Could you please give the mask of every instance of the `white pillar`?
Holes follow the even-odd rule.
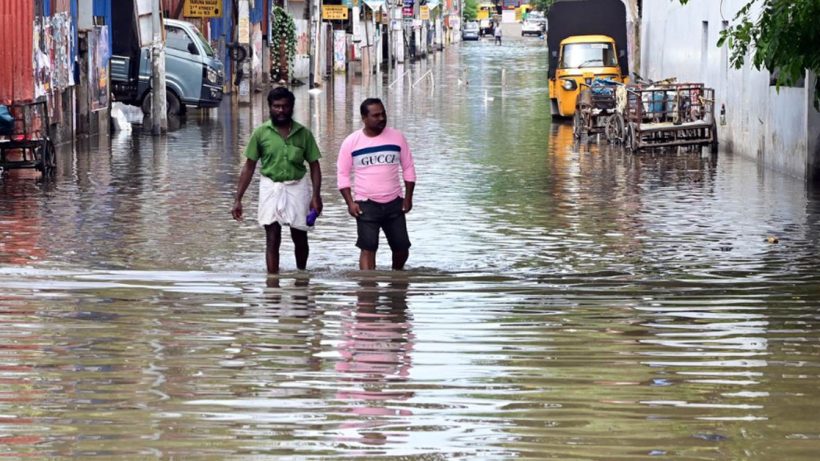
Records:
[[[153,91],[152,102],[152,135],[157,136],[167,132],[168,125],[165,86],[165,58],[164,45],[162,40],[163,34],[163,25],[161,19],[161,0],[154,0],[153,4],[152,19],[152,26],[153,44],[151,52],[152,60],[152,87]]]

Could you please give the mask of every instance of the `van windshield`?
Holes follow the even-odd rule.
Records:
[[[564,45],[561,60],[559,67],[564,68],[603,67],[613,67],[618,65],[613,43],[572,43]]]
[[[205,51],[205,54],[209,57],[214,57],[214,50],[198,29],[194,28],[196,36],[200,43],[200,44]]]

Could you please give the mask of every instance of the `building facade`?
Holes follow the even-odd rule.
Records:
[[[729,21],[748,0],[692,0],[683,7],[676,1],[643,1],[641,28],[641,75],[652,80],[676,76],[679,81],[699,81],[716,90],[716,107],[720,112],[719,136],[722,150],[754,158],[762,165],[813,182],[820,179],[820,113],[813,107],[815,75],[808,73],[800,86],[776,88],[767,69],[757,70],[747,62],[742,69],[733,69],[729,63],[730,51],[727,46],[717,47],[720,32],[729,26]]]

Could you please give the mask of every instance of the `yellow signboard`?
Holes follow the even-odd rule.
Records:
[[[322,5],[322,20],[348,20],[348,10],[347,6],[341,5]]]
[[[222,15],[221,0],[185,0],[183,14],[186,17],[199,17],[204,18],[221,17]]]
[[[421,5],[420,8],[420,19],[423,20],[429,20],[430,18],[430,14],[429,7],[426,5]]]

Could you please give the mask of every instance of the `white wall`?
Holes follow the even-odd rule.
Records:
[[[811,105],[812,89],[808,79],[805,88],[781,88],[779,93],[769,85],[769,71],[755,71],[748,63],[741,69],[732,69],[728,64],[729,50],[716,46],[724,19],[730,20],[747,0],[692,0],[684,7],[676,1],[662,0],[645,0],[643,6],[641,29],[641,74],[650,80],[676,76],[679,81],[702,82],[715,89],[718,112],[725,103],[726,111],[726,126],[719,126],[721,149],[756,158],[759,163],[801,178],[806,177],[808,164],[817,160],[809,158],[809,152],[814,156],[816,142],[812,141],[811,151],[808,140],[810,125],[817,115],[806,112]]]

